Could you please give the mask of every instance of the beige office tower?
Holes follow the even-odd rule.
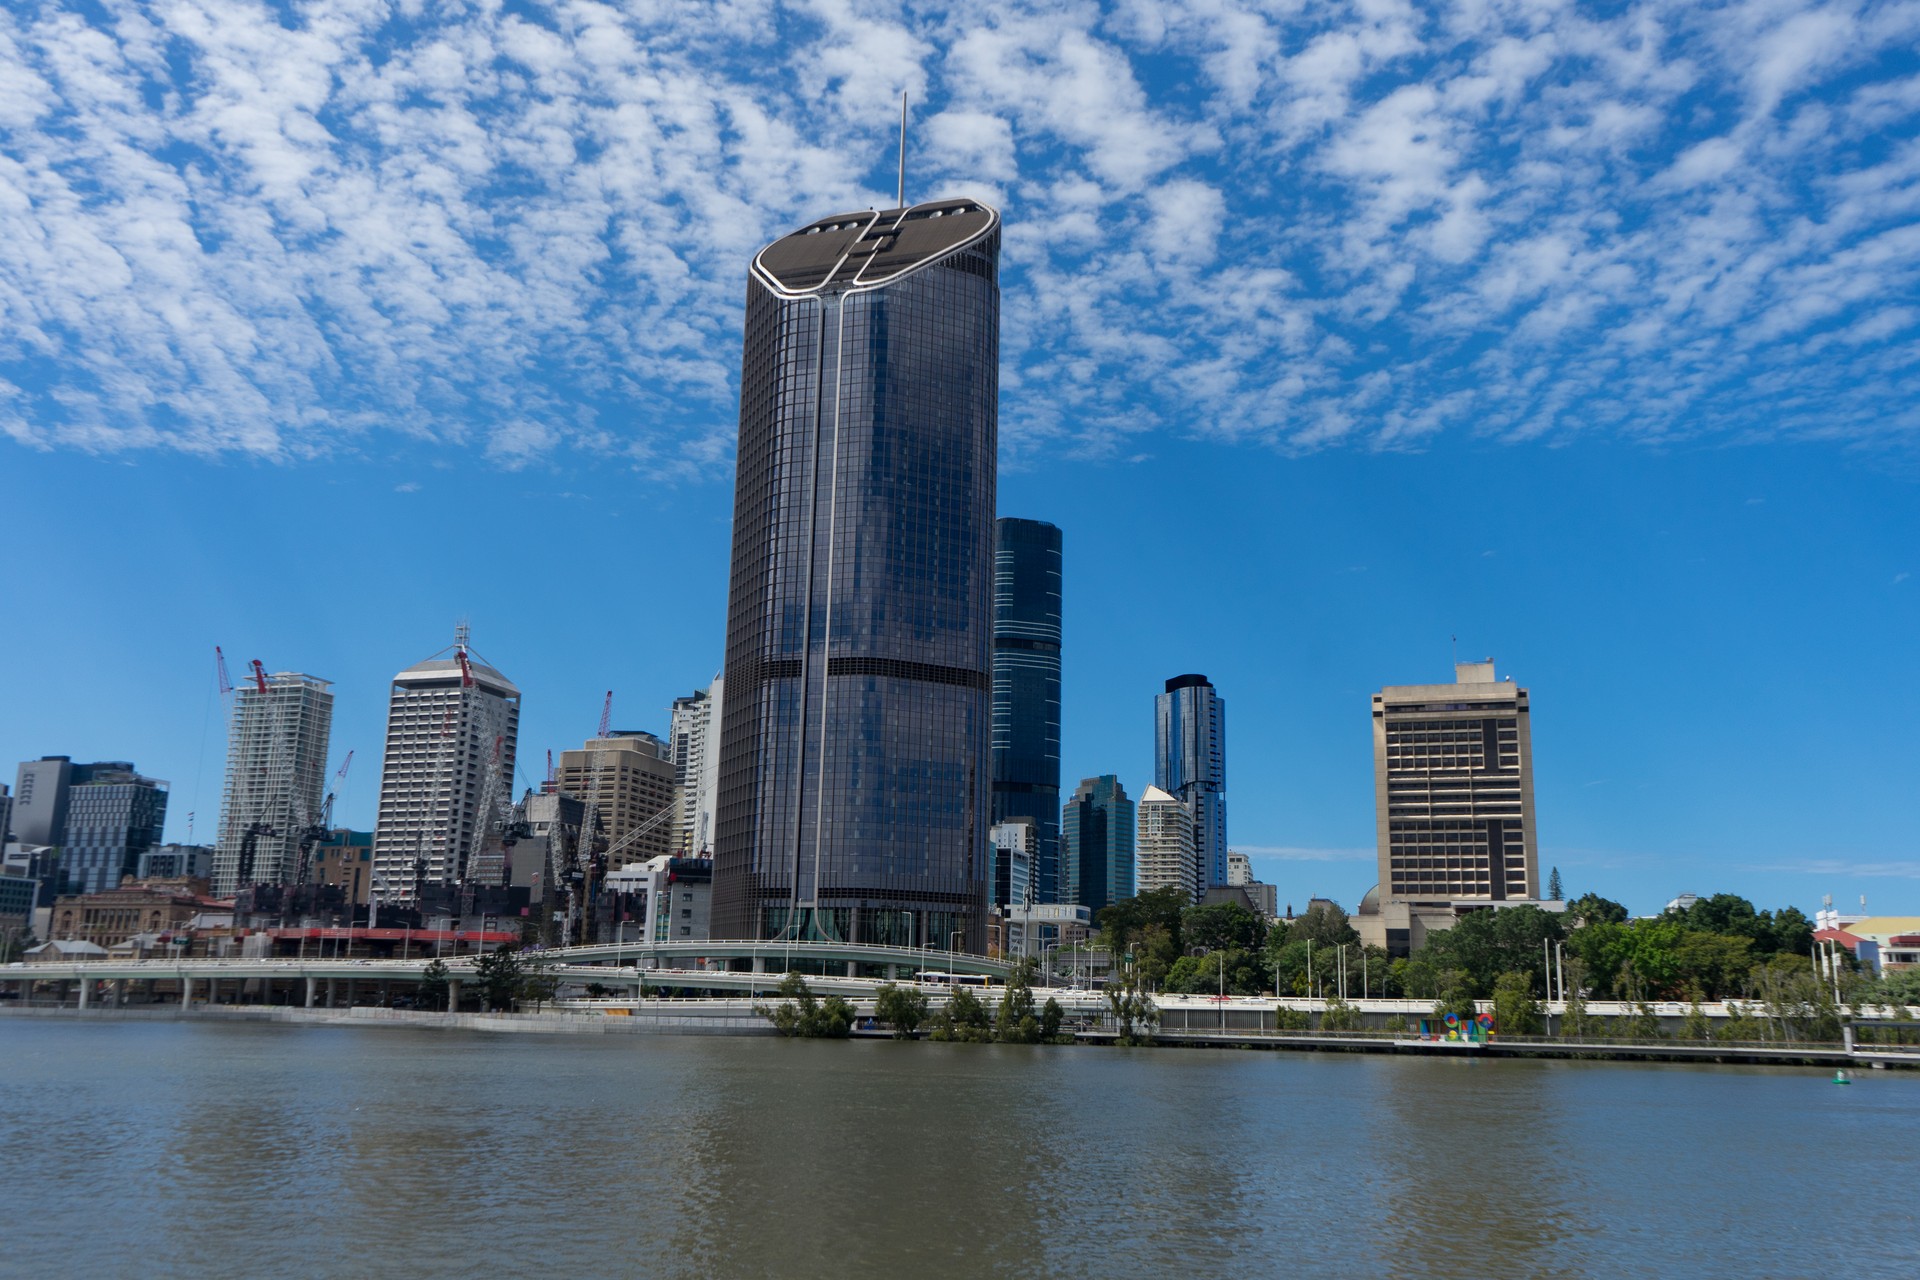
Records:
[[[227,897],[253,884],[291,884],[297,875],[297,850],[302,829],[320,823],[334,698],[328,681],[300,673],[249,674],[235,690],[229,722],[225,783],[212,871],[214,892]]]
[[[1372,698],[1379,886],[1364,899],[1355,922],[1365,940],[1400,956],[1420,947],[1428,930],[1448,927],[1461,911],[1538,899],[1538,880],[1528,693],[1510,680],[1499,680],[1491,660],[1456,664],[1454,683],[1384,688]]]
[[[582,749],[563,751],[557,768],[559,791],[586,804],[585,828],[598,831],[597,841],[583,835],[582,844],[607,852],[607,871],[675,852],[676,771],[667,746],[651,733],[632,731],[589,740]]]
[[[1149,786],[1137,803],[1135,852],[1136,866],[1136,891],[1141,893],[1165,887],[1176,887],[1197,903],[1204,892],[1204,875],[1196,842],[1193,809],[1177,797],[1157,787]]]
[[[410,903],[424,885],[457,882],[476,872],[489,812],[501,816],[511,803],[521,694],[517,687],[470,649],[464,625],[456,633],[455,644],[397,674],[393,679],[373,851],[372,895],[381,902]]]

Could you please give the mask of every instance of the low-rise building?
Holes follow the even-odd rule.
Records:
[[[308,882],[339,888],[346,903],[356,906],[367,906],[371,896],[374,834],[340,828],[334,830],[312,849]]]
[[[209,909],[225,906],[201,896],[194,881],[175,880],[148,882],[127,881],[121,887],[98,893],[62,896],[53,903],[51,921],[52,940],[89,942],[106,948],[140,933],[160,933],[182,928]]]

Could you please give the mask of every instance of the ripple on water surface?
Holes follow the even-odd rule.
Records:
[[[564,1275],[982,1275],[1795,1276],[1828,1274],[1840,1240],[1850,1275],[1909,1275],[1920,1223],[1906,1187],[1920,1146],[1920,1075],[1864,1073],[1839,1090],[1818,1070],[1420,1059],[1310,1054],[771,1041],[723,1038],[510,1036],[395,1029],[0,1021],[0,1137],[12,1205],[0,1271],[52,1276],[136,1269],[141,1276],[452,1276],[522,1271]]]

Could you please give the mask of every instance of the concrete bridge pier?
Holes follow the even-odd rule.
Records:
[[[77,1007],[83,1010],[88,1007],[92,983],[91,979],[82,979],[79,984],[78,1003]]]
[[[189,976],[181,976],[181,992],[180,1003],[183,1010],[190,1009],[193,1001],[194,987],[194,979]]]
[[[325,1007],[329,1009],[336,1007],[337,982],[335,978],[329,977],[326,981]]]
[[[304,1007],[311,1009],[315,1006],[317,989],[317,979],[308,975],[304,980]]]
[[[356,1003],[356,994],[357,980],[349,977],[346,981],[346,1006],[351,1009]]]
[[[450,979],[448,983],[448,1012],[459,1012],[461,997],[461,982],[457,979]]]

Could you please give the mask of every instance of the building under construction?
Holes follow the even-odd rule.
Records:
[[[373,851],[372,894],[377,903],[410,904],[422,897],[427,885],[461,884],[471,877],[491,818],[497,819],[511,806],[521,694],[516,685],[472,651],[463,625],[453,645],[398,673],[393,679]]]
[[[334,700],[329,681],[294,672],[266,673],[258,660],[231,696],[226,772],[213,870],[215,894],[229,897],[252,884],[285,885],[296,880],[303,831],[324,821],[322,801]]]

